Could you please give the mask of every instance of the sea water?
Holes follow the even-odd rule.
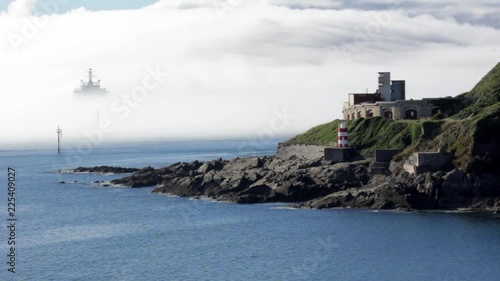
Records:
[[[245,141],[193,141],[119,144],[96,147],[82,154],[66,148],[60,156],[51,150],[0,151],[0,223],[5,226],[0,229],[0,280],[385,280],[434,280],[438,281],[477,280],[500,280],[500,221],[492,216],[437,212],[390,212],[342,209],[330,210],[297,210],[288,208],[286,204],[266,204],[244,205],[175,197],[150,193],[153,187],[137,189],[98,186],[94,181],[108,181],[121,175],[78,174],[56,173],[60,169],[67,169],[79,166],[109,165],[129,167],[162,167],[178,161],[209,160],[220,157],[229,159],[241,156],[274,154],[277,142],[258,143]],[[8,167],[15,170],[15,273],[9,272],[10,237],[8,207]]]

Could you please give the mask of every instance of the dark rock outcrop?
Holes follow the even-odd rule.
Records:
[[[118,174],[131,173],[139,171],[141,169],[133,168],[127,168],[108,166],[96,166],[94,167],[80,167],[73,169],[67,171],[67,172],[74,173],[86,173],[84,172],[92,173],[113,174]],[[58,171],[61,172],[63,171]]]
[[[319,161],[295,157],[284,159],[271,156],[260,157],[240,158],[229,160],[218,159],[208,162],[177,163],[161,169],[145,168],[125,178],[113,180],[111,184],[133,187],[156,186],[153,192],[198,198],[204,196],[220,200],[242,203],[295,202],[298,208],[327,208],[342,207],[384,209],[446,209],[469,208],[494,211],[500,210],[500,176],[488,174],[472,174],[456,169],[449,171],[430,172],[414,176],[409,174],[402,169],[402,163],[392,161],[387,174],[371,174],[369,161],[331,164]]]
[[[417,175],[410,175],[398,167],[398,163],[392,163],[391,168],[392,172],[388,175],[373,175],[367,184],[361,188],[351,188],[345,191],[333,193],[325,197],[311,200],[300,204],[301,207],[310,208],[350,207],[357,208],[388,209],[400,209],[404,210],[415,209],[470,209],[490,211],[500,211],[500,177],[489,174],[471,174],[458,169],[454,169],[448,172],[442,171]]]

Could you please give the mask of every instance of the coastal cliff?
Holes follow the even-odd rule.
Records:
[[[328,208],[339,207],[385,209],[472,209],[498,212],[500,207],[500,62],[470,91],[457,97],[457,102],[450,102],[454,107],[447,115],[439,114],[428,120],[411,120],[400,121],[379,117],[354,120],[349,125],[350,141],[360,159],[368,159],[353,162],[333,163],[322,160],[318,149],[337,139],[338,120],[316,127],[281,144],[276,156],[241,158],[230,160],[219,159],[208,162],[177,163],[161,169],[145,168],[125,178],[114,180],[112,184],[133,187],[156,186],[153,192],[192,197],[207,197],[219,200],[242,203],[292,202],[299,208]],[[442,151],[453,155],[453,166],[444,170],[411,175],[403,169],[403,161],[409,154],[421,151]],[[370,160],[375,150],[380,148],[402,150],[400,154],[395,157],[387,170],[381,172]]]

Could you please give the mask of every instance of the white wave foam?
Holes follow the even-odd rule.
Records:
[[[77,225],[65,226],[42,231],[37,233],[32,233],[27,237],[23,237],[23,247],[28,247],[43,246],[68,242],[75,242],[119,236],[127,235],[138,232],[141,227],[133,224],[117,223],[119,224],[83,225]]]
[[[272,207],[269,209],[278,210],[300,210],[299,208],[287,206],[278,206],[276,207]]]

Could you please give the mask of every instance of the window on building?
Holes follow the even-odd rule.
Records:
[[[413,109],[408,109],[410,110],[406,110],[405,117],[405,119],[418,119],[417,112],[417,111]]]
[[[432,115],[434,115],[440,113],[441,113],[441,108],[433,108],[432,111]]]

